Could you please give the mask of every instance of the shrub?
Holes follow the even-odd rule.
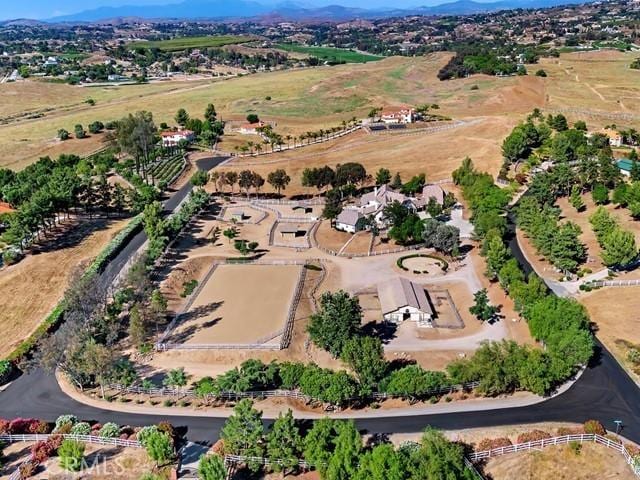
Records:
[[[119,436],[120,431],[120,427],[115,423],[111,422],[106,422],[102,427],[99,432],[99,436],[103,438],[115,438]]]
[[[150,435],[154,433],[159,431],[158,427],[154,425],[150,426],[146,426],[142,428],[137,432],[136,437],[139,442],[144,446],[146,446],[147,441]]]
[[[22,255],[18,252],[12,249],[8,249],[3,252],[2,257],[4,263],[9,266],[18,263],[22,257]]]
[[[73,426],[70,432],[71,434],[76,435],[90,435],[91,433],[91,427],[89,423],[85,422],[79,422]]]
[[[35,434],[45,434],[50,432],[50,428],[48,423],[42,420],[33,420],[28,426],[28,433]]]
[[[55,453],[56,449],[52,448],[51,442],[45,441],[39,441],[34,444],[31,449],[31,462],[38,464],[42,464],[45,462]]]
[[[551,435],[547,432],[540,430],[533,430],[529,432],[524,432],[517,437],[517,443],[524,443],[541,440],[551,438]]]
[[[34,463],[30,461],[21,464],[19,468],[20,474],[20,478],[22,479],[26,479],[32,477],[36,472],[37,465]]]
[[[486,438],[481,441],[480,442],[477,447],[476,450],[480,451],[496,449],[497,448],[511,446],[512,444],[511,440],[505,437],[497,437],[499,438],[490,439]]]
[[[576,455],[578,455],[581,453],[582,445],[581,443],[575,441],[571,441],[568,445],[570,450]]]
[[[61,435],[52,435],[48,438],[47,442],[50,446],[50,447],[54,452],[58,450],[63,442],[65,438]]]
[[[64,469],[69,471],[76,472],[80,470],[82,466],[82,462],[85,448],[84,444],[75,440],[65,439],[58,450],[58,455],[60,458],[60,466]]]
[[[23,434],[46,433],[48,429],[48,427],[46,423],[40,420],[34,419],[28,419],[18,418],[11,421],[8,428],[10,434]]]
[[[10,433],[9,428],[10,423],[8,420],[4,419],[0,419],[0,434],[8,434]]]
[[[561,427],[557,429],[556,434],[557,436],[576,435],[583,434],[584,432],[585,434],[583,426],[579,426],[575,427]]]
[[[54,432],[58,432],[63,426],[67,426],[73,427],[74,424],[78,422],[78,420],[76,416],[69,414],[65,415],[62,415],[57,418],[55,424]]]
[[[170,438],[175,439],[176,435],[176,432],[174,426],[170,423],[166,421],[162,421],[158,423],[157,427],[158,431],[163,432],[168,434]]]
[[[596,420],[589,420],[584,423],[584,430],[586,434],[594,434],[603,436],[606,435],[606,430],[600,422]]]

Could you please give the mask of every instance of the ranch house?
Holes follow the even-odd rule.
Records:
[[[432,328],[434,315],[435,313],[425,288],[403,277],[397,277],[378,285],[378,296],[380,303],[384,321],[396,324],[409,320],[417,322],[417,326]]]
[[[414,108],[406,107],[399,108],[392,108],[384,109],[381,114],[380,117],[381,122],[388,124],[410,124],[414,122],[415,112]]]
[[[258,129],[266,126],[265,122],[260,121],[256,123],[249,123],[241,125],[238,130],[239,133],[249,135],[258,135],[259,133]]]
[[[384,208],[396,201],[400,203],[412,212],[422,212],[433,197],[438,204],[443,205],[446,193],[439,185],[425,185],[422,192],[415,196],[408,196],[393,189],[388,185],[383,185],[362,196],[356,204],[346,206],[336,219],[335,229],[350,233],[354,233],[365,228],[365,219],[372,215],[378,227],[387,228],[383,213]]]
[[[193,142],[196,138],[196,137],[193,131],[185,129],[181,130],[175,131],[166,131],[161,133],[162,143],[163,147],[177,147],[182,139],[188,142]]]

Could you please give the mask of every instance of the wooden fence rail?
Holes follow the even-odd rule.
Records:
[[[290,398],[302,400],[306,402],[320,401],[297,390],[288,390],[282,389],[259,391],[236,392],[228,391],[203,395],[198,395],[194,389],[185,388],[181,389],[164,387],[160,388],[144,388],[140,386],[131,386],[127,387],[113,383],[109,388],[124,393],[137,394],[141,394],[153,396],[182,397],[199,397],[211,400],[217,399],[222,400],[237,400],[247,398],[259,399],[268,398]],[[478,386],[480,382],[470,382],[463,384],[439,388],[425,392],[424,397],[449,393],[462,390],[468,390]],[[350,401],[362,400],[363,399],[380,400],[410,397],[410,395],[393,395],[385,393],[375,393],[367,397],[359,397],[348,399]]]

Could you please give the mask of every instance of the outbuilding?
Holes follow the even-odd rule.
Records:
[[[396,324],[399,324],[407,320],[415,321],[421,327],[433,327],[433,320],[435,313],[424,287],[405,278],[401,277],[396,277],[378,285],[378,296],[380,303],[384,321]]]

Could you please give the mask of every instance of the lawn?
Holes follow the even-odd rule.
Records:
[[[131,48],[157,49],[168,52],[176,52],[188,49],[203,48],[214,48],[228,45],[244,43],[254,40],[253,38],[248,36],[222,35],[218,36],[208,36],[186,37],[175,38],[167,40],[151,41],[140,41],[129,44]]]
[[[312,57],[317,57],[319,60],[338,63],[364,63],[381,60],[384,57],[360,53],[352,50],[329,47],[324,47],[306,46],[298,44],[282,43],[276,45],[276,48],[289,52],[291,52],[307,54]]]

